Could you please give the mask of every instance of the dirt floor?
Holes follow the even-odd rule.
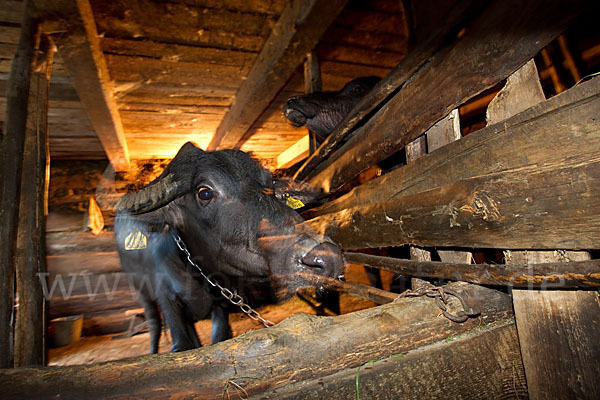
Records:
[[[79,342],[58,348],[52,348],[49,352],[49,365],[75,365],[101,362],[138,356],[148,354],[149,350],[149,334],[145,332],[128,338],[119,338],[120,334],[82,337]],[[300,299],[296,297],[283,304],[277,305],[267,305],[257,310],[266,319],[277,324],[292,314],[299,313],[316,314],[316,311]],[[263,329],[262,324],[252,320],[241,313],[230,314],[230,322],[234,336],[256,329]],[[343,314],[374,306],[373,302],[356,298],[343,294],[340,299],[341,313]],[[203,346],[210,345],[211,320],[204,320],[196,323],[196,330]],[[159,352],[170,352],[171,342],[167,331],[161,335]]]

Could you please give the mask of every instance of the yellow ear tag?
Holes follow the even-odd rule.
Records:
[[[125,239],[125,250],[136,250],[143,249],[147,247],[147,240],[146,236],[139,231],[135,232],[131,232]]]
[[[304,203],[302,203],[302,201],[292,198],[289,194],[286,194],[286,205],[293,209],[298,209],[304,207]]]

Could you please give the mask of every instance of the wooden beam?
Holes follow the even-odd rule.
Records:
[[[471,0],[455,0],[441,3],[432,0],[428,1],[411,2],[414,8],[412,17],[413,23],[417,23],[416,30],[406,34],[412,36],[412,42],[417,44],[409,52],[407,56],[374,88],[365,96],[361,100],[350,113],[346,115],[336,128],[317,150],[301,167],[294,175],[294,179],[303,179],[310,175],[318,165],[325,160],[347,135],[351,132],[395,91],[405,83],[436,51],[451,32],[464,21],[469,14],[481,6],[482,2],[475,2]],[[408,30],[409,22],[407,21],[406,25]]]
[[[343,399],[374,399],[467,398],[472,399],[527,398],[527,389],[523,367],[520,356],[516,331],[513,323],[503,323],[484,327],[480,330],[405,354],[399,354],[383,360],[373,360],[361,367],[348,369],[329,376],[291,384],[262,393],[260,397],[264,399],[293,400],[338,398]]]
[[[114,95],[112,84],[101,48],[92,10],[88,0],[73,0],[57,2],[50,0],[32,0],[35,6],[42,15],[60,20],[61,26],[64,31],[54,34],[53,38],[78,95],[88,114],[90,121],[100,140],[108,158],[117,171],[127,170],[129,166],[129,153]]]
[[[16,280],[18,304],[16,315],[14,346],[14,366],[18,367],[38,365],[42,366],[46,364],[46,305],[39,274],[46,272],[45,221],[47,210],[49,168],[48,127],[47,122],[50,74],[52,67],[54,47],[47,36],[43,36],[36,57],[36,69],[33,73],[30,88],[30,99],[27,112],[28,118],[23,161],[23,169],[28,172],[22,176],[20,206],[19,227],[17,245]]]
[[[477,19],[462,36],[441,50],[406,83],[398,93],[389,101],[338,150],[309,177],[310,184],[328,193],[335,191],[361,172],[396,152],[421,134],[449,112],[474,96],[504,79],[531,58],[568,26],[571,20],[594,2],[588,0],[570,1],[562,0],[551,3],[541,0],[530,1],[525,5],[515,0],[507,1],[494,1]],[[468,61],[459,64],[455,61],[466,57]],[[514,35],[519,32],[520,38]]]
[[[391,201],[353,208],[315,218],[296,226],[301,231],[314,231],[329,237],[345,249],[353,249],[405,245],[486,248],[554,249],[582,249],[595,248],[600,238],[600,204],[595,200],[600,194],[600,160],[579,159],[564,166],[553,165],[549,167],[529,166],[517,171],[505,172],[467,179],[438,188],[415,194],[396,198]],[[596,129],[594,135],[600,137],[600,129]],[[593,105],[600,108],[600,102]]]
[[[307,52],[311,50],[331,23],[346,4],[347,0],[310,0],[305,2],[297,1],[292,2],[286,7],[263,47],[250,71],[238,91],[230,109],[221,122],[208,148],[210,150],[236,147],[251,126],[267,107],[303,60]]]
[[[13,365],[14,281],[16,268],[15,261],[18,223],[21,189],[23,155],[27,124],[31,73],[35,67],[35,50],[39,42],[39,33],[38,24],[33,15],[30,2],[26,0],[18,47],[12,62],[9,82],[7,90],[6,123],[5,131],[0,140],[0,205],[0,272],[0,368],[9,368]]]
[[[520,168],[528,165],[552,163],[551,156],[553,152],[572,145],[570,141],[574,140],[574,146],[570,147],[571,154],[580,154],[587,158],[593,157],[599,146],[593,135],[578,143],[576,131],[556,124],[561,120],[559,115],[567,116],[571,106],[582,105],[598,99],[600,92],[600,79],[596,78],[575,87],[504,121],[487,127],[426,156],[411,164],[400,168],[355,188],[347,194],[318,208],[308,211],[304,217],[309,218],[358,206],[388,201],[401,196],[412,194],[443,186],[460,180],[501,171],[507,171]],[[554,135],[548,135],[548,127],[552,127]],[[541,118],[548,126],[537,122]],[[575,139],[569,139],[569,135],[574,135]],[[565,151],[564,157],[571,157]],[[586,124],[586,130],[591,127]]]
[[[302,314],[295,315],[272,328],[256,330],[218,344],[186,352],[156,355],[99,364],[50,368],[25,368],[0,371],[0,381],[5,399],[39,398],[55,397],[59,392],[62,398],[79,397],[84,393],[86,398],[163,398],[170,395],[183,396],[189,395],[198,399],[222,398],[225,387],[233,390],[234,383],[244,388],[250,397],[268,388],[283,387],[295,382],[331,374],[340,370],[359,366],[372,359],[384,358],[457,336],[483,324],[504,321],[512,315],[510,298],[506,294],[478,286],[454,283],[449,286],[472,299],[478,299],[482,317],[457,324],[438,317],[439,309],[432,298],[401,299],[397,302],[336,317],[320,317]]]
[[[276,168],[279,169],[289,168],[290,167],[308,156],[310,149],[310,138],[309,134],[307,134],[279,155],[277,156],[276,163]]]
[[[521,288],[595,288],[600,287],[600,260],[574,261],[568,263],[551,261],[534,263],[523,262],[511,264],[476,264],[465,263],[421,261],[392,258],[359,253],[347,252],[344,256],[346,262],[359,264],[389,270],[403,275],[450,280],[455,280],[487,285],[507,286]]]

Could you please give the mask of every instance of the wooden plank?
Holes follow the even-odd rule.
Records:
[[[349,252],[344,255],[346,262],[359,264],[389,270],[403,275],[450,280],[456,280],[479,284],[505,286],[520,288],[562,288],[591,288],[598,287],[600,283],[600,260],[577,261],[571,258],[568,262],[556,262],[555,259],[532,261],[513,261],[509,264],[482,264],[460,263],[449,261],[433,262],[428,260],[401,259]],[[552,253],[565,254],[565,258],[569,259],[572,252],[557,251]]]
[[[587,365],[595,365],[594,361],[600,357],[600,346],[596,344],[596,333],[590,334],[590,330],[597,330],[600,326],[600,312],[596,306],[593,293],[582,294],[575,291],[552,291],[514,290],[513,295],[515,312],[518,317],[517,325],[530,398],[566,397],[594,398],[600,395],[600,387],[597,383],[600,377],[600,368],[590,369]],[[534,61],[532,60],[508,78],[506,85],[492,101],[487,109],[487,118],[490,123],[501,121],[530,106],[545,100]],[[589,252],[540,252],[504,251],[507,264],[519,263],[554,262],[562,262],[566,265],[572,264],[564,261],[589,260]],[[573,343],[570,338],[577,335],[577,344]],[[564,352],[556,349],[570,349]],[[558,352],[561,356],[555,357]]]
[[[329,213],[337,212],[347,208],[391,200],[392,198],[420,192],[471,177],[519,168],[529,165],[553,163],[551,156],[555,149],[559,150],[579,137],[575,132],[558,124],[561,115],[567,118],[571,106],[583,105],[598,98],[600,91],[600,79],[593,79],[533,107],[503,122],[489,126],[422,158],[410,165],[400,168],[355,188],[347,194],[307,213],[308,218]],[[597,140],[592,135],[569,149],[572,154],[579,154],[587,158],[593,157],[597,150]],[[554,121],[552,114],[563,108]],[[554,135],[548,135],[548,127],[552,127]],[[574,135],[575,139],[568,139],[569,135]]]
[[[32,15],[30,4],[28,1],[24,6],[25,10],[21,26],[21,31],[18,48],[13,61],[7,91],[7,109],[5,129],[1,137],[0,146],[0,201],[0,254],[0,368],[9,368],[13,366],[13,330],[15,259],[17,240],[17,235],[21,190],[23,154],[27,125],[30,84],[31,75],[35,67],[35,50],[39,42],[39,32],[37,24]]]
[[[513,293],[515,312],[530,398],[535,399],[562,398],[578,398],[593,399],[600,397],[600,343],[597,338],[600,327],[600,313],[596,293],[592,291],[543,291],[520,290],[518,295]]]
[[[117,0],[107,3],[101,0],[92,0],[91,2],[99,32],[111,37],[124,38],[147,39],[158,42],[175,43],[256,53],[260,50],[276,20],[277,15],[251,12],[238,12],[220,7],[209,9],[204,8],[199,4],[190,4],[157,2],[149,0],[138,0],[133,4],[126,0]]]
[[[310,138],[308,134],[307,134],[298,141],[283,152],[277,156],[276,163],[276,169],[282,169],[287,168],[295,164],[304,158],[308,156],[310,148]]]
[[[366,169],[391,155],[421,134],[446,114],[470,98],[501,81],[531,58],[566,27],[572,19],[591,5],[591,1],[559,1],[549,4],[542,0],[528,2],[526,7],[515,1],[494,1],[469,28],[464,35],[440,51],[404,85],[400,91],[377,112],[343,147],[338,150],[310,176],[309,183],[327,193],[334,191]],[[527,40],[521,40],[516,45],[514,32],[527,32]],[[467,55],[471,58],[465,63],[456,63],[456,59],[464,59]],[[516,15],[514,9],[520,9]]]
[[[49,38],[44,36],[36,52],[36,69],[32,74],[27,114],[28,114],[23,161],[23,169],[28,172],[22,177],[19,213],[19,226],[17,244],[16,271],[16,284],[18,303],[14,336],[14,366],[18,367],[38,365],[42,366],[46,364],[46,306],[39,277],[40,273],[46,272],[45,227],[45,216],[47,212],[49,167],[50,165],[47,128],[49,85],[54,50]]]
[[[441,187],[412,195],[402,196],[391,201],[347,209],[337,213],[323,215],[298,225],[296,229],[314,231],[326,235],[345,249],[380,247],[413,244],[421,246],[492,248],[551,249],[559,248],[576,249],[594,248],[600,237],[600,207],[594,199],[599,195],[600,175],[600,162],[597,157],[560,166],[555,165],[549,167],[531,166],[515,171],[493,174],[467,179]],[[595,105],[596,118],[599,105]]]
[[[229,111],[219,126],[209,146],[209,150],[235,147],[254,122],[267,107],[302,61],[306,53],[312,49],[326,29],[348,1],[346,0],[321,1],[311,0],[303,3],[299,2],[290,3],[283,12],[242,85],[239,89]]]
[[[173,394],[180,396],[190,395],[199,399],[221,398],[225,383],[234,379],[252,396],[272,387],[287,385],[309,378],[324,376],[349,367],[356,367],[370,360],[387,357],[468,332],[476,326],[505,320],[511,316],[510,300],[505,294],[478,286],[451,284],[459,292],[468,291],[470,297],[479,301],[482,309],[481,319],[471,319],[462,324],[451,323],[445,319],[437,317],[439,310],[432,298],[401,299],[399,302],[335,317],[322,317],[298,314],[272,328],[256,330],[215,345],[183,353],[163,354],[101,364],[53,368],[49,369],[35,368],[0,371],[0,383],[4,389],[3,398],[44,398],[60,393],[63,398],[78,397],[85,392],[86,398],[163,397]]]
[[[488,327],[430,346],[382,360],[376,360],[357,368],[348,369],[325,377],[296,383],[262,393],[259,398],[266,399],[293,400],[335,398],[346,399],[386,399],[459,398],[474,399],[527,398],[527,390],[523,368],[517,346],[518,342],[514,324],[506,323]]]
[[[117,171],[128,170],[129,162],[129,153],[123,130],[113,94],[112,84],[100,46],[93,13],[87,0],[74,0],[58,3],[47,0],[32,0],[40,13],[55,16],[60,15],[66,31],[52,35],[79,97],[87,111],[91,122],[100,140],[109,159]]]
[[[314,154],[308,159],[294,175],[294,179],[304,179],[337,147],[346,136],[374,110],[384,102],[388,97],[408,80],[436,51],[442,44],[450,32],[466,18],[467,12],[474,2],[469,0],[459,1],[441,3],[437,2],[433,3],[423,1],[413,4],[416,8],[413,12],[419,22],[417,30],[411,33],[414,43],[418,43],[408,54],[383,80],[365,96],[361,100],[349,114],[339,123],[337,127]],[[351,37],[355,35],[360,35],[360,31],[338,32],[334,26],[333,31],[337,37]],[[393,40],[387,43],[399,43]],[[471,7],[471,12],[475,11]]]

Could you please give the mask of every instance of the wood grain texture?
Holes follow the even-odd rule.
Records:
[[[280,387],[312,377],[324,376],[346,368],[356,367],[374,358],[384,358],[467,332],[479,325],[505,320],[511,316],[510,301],[507,295],[485,288],[467,285],[451,284],[457,291],[468,290],[472,299],[479,301],[482,309],[481,318],[469,320],[462,324],[456,324],[437,316],[439,310],[431,298],[403,299],[399,302],[336,317],[320,317],[298,314],[272,328],[253,331],[215,345],[186,352],[156,355],[99,364],[43,369],[28,368],[0,371],[0,383],[4,389],[3,395],[5,399],[24,398],[46,398],[60,393],[61,398],[144,398],[176,396],[181,397],[188,396],[200,399],[220,398],[226,382],[233,380],[242,386],[251,396],[269,388]]]
[[[549,4],[545,0],[530,1],[526,5],[516,1],[494,1],[470,27],[463,36],[440,51],[403,86],[401,90],[376,113],[350,140],[323,163],[309,177],[309,183],[327,193],[333,192],[364,170],[394,153],[416,138],[441,118],[473,96],[493,86],[520,67],[563,30],[574,17],[591,5],[591,1],[559,1]],[[515,40],[514,32],[527,32],[527,41]],[[456,59],[464,59],[463,63],[457,64]],[[536,20],[542,25],[536,27]]]
[[[480,248],[551,249],[559,248],[576,249],[593,248],[600,238],[600,207],[595,200],[600,182],[600,160],[596,157],[575,165],[545,168],[534,166],[516,171],[489,175],[464,180],[420,193],[399,197],[391,201],[347,209],[336,213],[323,215],[296,226],[300,230],[316,231],[329,237],[345,249],[353,249],[414,244],[422,246],[451,246]]]
[[[348,369],[326,377],[295,383],[279,389],[274,389],[250,398],[263,399],[293,400],[335,398],[346,399],[362,398],[373,399],[412,399],[435,398],[474,399],[527,398],[527,390],[523,368],[518,349],[518,342],[514,323],[504,323],[483,328],[450,340],[403,354],[366,364],[358,368]]]
[[[525,365],[530,398],[535,399],[564,398],[597,399],[600,395],[600,343],[597,338],[600,331],[600,307],[596,291],[548,291],[520,290],[513,292],[513,299],[524,365]]]
[[[324,32],[345,5],[348,0],[320,1],[313,0],[308,2],[297,1],[290,3],[283,12],[258,56],[256,61],[238,91],[229,111],[222,120],[208,148],[212,150],[235,147],[258,117],[268,106],[272,100],[301,63],[307,52],[311,50]]]

